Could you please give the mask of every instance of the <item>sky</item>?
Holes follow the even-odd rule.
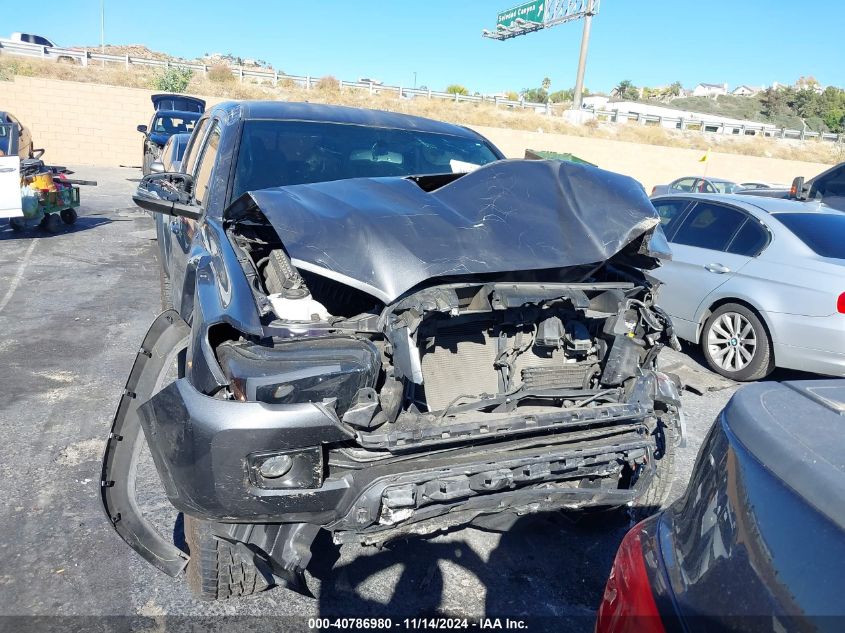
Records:
[[[583,22],[576,21],[503,42],[481,38],[482,28],[494,29],[498,11],[519,4],[519,0],[279,0],[275,1],[223,0],[138,2],[103,0],[106,44],[143,44],[156,51],[191,58],[214,52],[266,60],[282,71],[295,75],[334,76],[345,81],[366,77],[408,87],[419,86],[441,89],[452,83],[464,84],[472,92],[492,93],[538,87],[545,76],[551,79],[551,91],[574,86]],[[845,9],[842,0],[816,0],[807,4],[786,0],[650,0],[601,0],[599,13],[593,20],[585,83],[590,90],[607,92],[625,78],[640,86],[665,85],[677,80],[690,89],[699,82],[758,85],[794,82],[800,75],[812,75],[824,85],[845,86],[845,58],[841,30]],[[62,45],[99,45],[101,0],[37,0],[37,11],[30,0],[0,0],[5,29],[42,34]]]

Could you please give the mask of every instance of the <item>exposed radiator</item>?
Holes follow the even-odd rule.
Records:
[[[497,354],[497,341],[477,329],[472,333],[458,330],[442,331],[437,333],[435,348],[422,351],[421,365],[427,402],[431,410],[439,410],[445,407],[455,398],[461,395],[477,395],[483,393],[494,394],[498,392],[498,374],[493,365]]]
[[[589,367],[586,363],[579,363],[554,367],[526,367],[521,373],[523,385],[530,389],[575,388],[583,387]]]
[[[460,395],[476,396],[483,393],[494,394],[499,393],[499,372],[494,366],[498,351],[498,338],[490,335],[476,324],[469,327],[438,330],[433,345],[430,340],[421,344],[421,362],[426,400],[431,411],[441,410]],[[514,363],[512,389],[523,383],[534,389],[581,387],[590,368],[587,363],[567,363],[565,353],[559,349],[551,350],[534,346],[517,357]]]

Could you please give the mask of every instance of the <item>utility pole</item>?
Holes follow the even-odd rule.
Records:
[[[104,6],[105,0],[101,0],[101,53],[104,53]]]
[[[414,78],[414,88],[416,91],[417,85],[417,72],[415,71],[413,72]]]
[[[573,110],[581,110],[582,101],[583,85],[589,41],[593,11],[593,4],[594,0],[587,0],[588,2],[584,19],[584,23],[576,81],[573,100]]]

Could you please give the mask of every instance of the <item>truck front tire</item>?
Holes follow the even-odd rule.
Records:
[[[186,568],[187,583],[193,595],[200,600],[220,600],[256,594],[267,589],[270,585],[252,561],[244,561],[234,545],[216,536],[208,522],[185,515],[184,520],[185,538],[189,549],[190,559]]]

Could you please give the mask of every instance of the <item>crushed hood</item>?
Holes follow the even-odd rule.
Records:
[[[341,281],[372,294],[388,304],[425,280],[437,277],[549,269],[601,263],[636,241],[635,251],[650,257],[669,257],[669,250],[656,213],[640,184],[631,178],[586,165],[544,160],[507,160],[489,164],[429,193],[409,178],[364,178],[274,188],[246,193],[227,210],[224,219],[246,218],[257,208],[272,224],[295,266]]]

